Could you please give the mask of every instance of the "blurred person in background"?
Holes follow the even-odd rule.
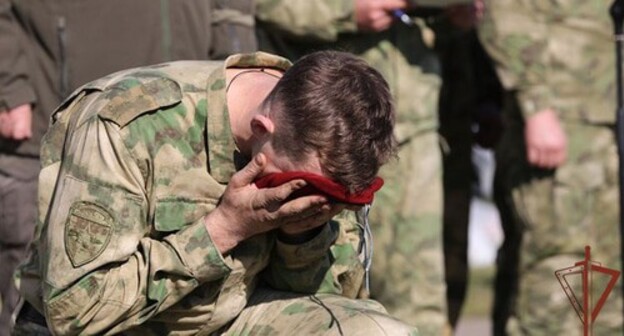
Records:
[[[446,292],[442,240],[442,215],[443,209],[441,156],[438,134],[438,95],[440,88],[440,65],[433,48],[435,36],[423,19],[441,8],[471,1],[419,1],[415,3],[405,0],[380,1],[372,0],[276,1],[258,0],[256,11],[259,48],[295,60],[312,51],[327,49],[334,49],[351,52],[365,59],[387,79],[396,104],[398,116],[395,132],[400,144],[398,161],[382,168],[381,173],[387,185],[381,190],[371,211],[371,223],[374,240],[374,248],[370,289],[370,295],[384,304],[392,314],[419,328],[424,335],[441,335],[450,332],[446,314]],[[423,17],[408,16],[403,13],[416,14]]]
[[[474,186],[478,175],[473,166],[473,146],[477,145],[483,148],[493,148],[501,134],[502,128],[500,121],[500,99],[501,89],[491,61],[479,41],[475,27],[483,13],[483,5],[480,0],[472,7],[456,7],[428,20],[436,33],[435,48],[442,66],[442,85],[439,104],[440,134],[446,146],[443,151],[444,223],[444,244],[445,276],[447,288],[448,319],[454,329],[458,322],[465,299],[469,279],[468,241],[470,209]]]
[[[253,27],[253,7],[250,1],[165,0],[156,2],[147,0],[76,1],[64,0],[53,1],[35,0],[20,1],[0,0],[0,115],[0,290],[3,300],[0,316],[0,336],[8,335],[19,298],[12,280],[13,270],[23,259],[34,232],[36,222],[37,178],[40,166],[39,159],[40,141],[48,126],[50,115],[66,96],[82,84],[109,73],[126,68],[181,59],[200,59],[223,58],[234,52],[251,51],[256,49]]]
[[[533,2],[506,0],[488,0],[480,35],[485,47],[496,63],[499,76],[506,90],[504,111],[505,131],[497,152],[497,197],[506,233],[511,232],[499,253],[499,262],[507,273],[501,277],[499,268],[499,283],[516,272],[518,277],[517,300],[501,292],[504,288],[498,286],[496,295],[506,295],[506,299],[497,302],[499,312],[495,312],[495,335],[556,335],[577,334],[582,325],[554,275],[555,270],[571,266],[585,257],[585,246],[590,245],[592,259],[609,268],[620,268],[617,154],[614,128],[616,105],[615,64],[612,21],[609,14],[610,0]],[[622,335],[621,278],[594,324],[595,335]],[[601,294],[596,284],[594,298]],[[519,269],[514,270],[514,261]]]

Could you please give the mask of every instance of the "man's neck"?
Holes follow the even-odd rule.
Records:
[[[246,155],[250,154],[251,150],[250,142],[252,134],[250,123],[255,113],[257,113],[261,104],[276,84],[281,74],[280,72],[272,69],[252,68],[228,68],[226,71],[226,87],[227,105],[229,113],[230,124],[235,141],[240,151]]]

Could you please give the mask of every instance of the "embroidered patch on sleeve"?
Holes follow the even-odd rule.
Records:
[[[109,243],[112,233],[114,220],[112,215],[104,208],[95,204],[87,202],[77,202],[72,205],[65,227],[65,246],[66,252],[73,266],[78,267],[92,261],[101,254]]]

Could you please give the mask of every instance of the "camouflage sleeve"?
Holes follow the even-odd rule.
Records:
[[[72,122],[65,146],[66,154],[56,184],[48,215],[41,237],[42,245],[39,252],[41,258],[44,310],[48,324],[54,334],[66,335],[85,334],[115,334],[146,321],[176,303],[201,284],[224,277],[231,271],[213,244],[201,218],[181,230],[167,235],[155,232],[149,223],[151,202],[146,191],[151,175],[137,165],[137,158],[131,155],[120,135],[120,126],[96,116],[85,115]],[[83,99],[88,105],[91,98],[100,94],[92,94]],[[97,105],[82,110],[97,110]],[[96,98],[92,105],[99,104]]]
[[[28,81],[26,58],[25,52],[21,38],[22,34],[17,24],[12,11],[12,6],[10,0],[0,0],[0,50],[2,50],[2,57],[0,57],[0,112],[4,109],[11,109],[17,106],[27,103],[34,103],[36,99],[33,89]]]
[[[336,41],[339,33],[355,32],[357,28],[355,20],[354,5],[354,0],[318,0],[314,1],[304,0],[257,0],[256,5],[256,20],[274,29],[295,37],[318,42],[329,42]]]
[[[516,91],[519,103],[525,118],[552,106],[553,95],[548,72],[551,68],[549,50],[549,40],[551,39],[549,19],[533,2],[510,0],[487,0],[486,5],[486,11],[483,22],[479,29],[480,37],[484,46],[495,62],[499,76],[506,89]]]
[[[358,294],[363,282],[364,268],[359,258],[360,234],[360,229],[357,224],[354,213],[350,211],[345,211],[327,224],[319,234],[310,241],[299,245],[290,245],[277,241],[274,255],[265,275],[267,282],[276,289],[301,293],[332,293],[354,298]]]

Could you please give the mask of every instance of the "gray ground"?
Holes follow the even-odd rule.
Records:
[[[483,317],[469,317],[460,319],[455,335],[456,336],[487,336],[491,335],[491,323],[487,318]]]

